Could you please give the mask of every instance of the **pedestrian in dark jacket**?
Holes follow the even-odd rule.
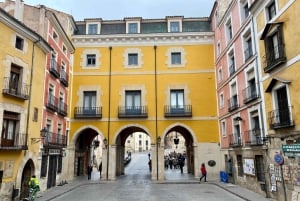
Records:
[[[88,178],[89,181],[91,178],[92,170],[93,168],[92,164],[89,164],[87,168]]]
[[[200,183],[203,178],[204,178],[204,182],[208,181],[206,180],[207,172],[206,168],[204,163],[203,162],[200,169],[202,176],[200,178]]]
[[[102,162],[101,160],[99,167],[99,169],[98,169],[100,173],[100,177],[101,179],[102,167]]]

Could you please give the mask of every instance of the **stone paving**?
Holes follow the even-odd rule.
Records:
[[[114,201],[132,201],[136,200],[141,201],[186,201],[203,201],[226,201],[224,200],[233,201],[243,200],[252,201],[269,201],[271,200],[251,191],[232,184],[225,183],[218,181],[213,181],[203,182],[199,183],[192,175],[186,173],[181,174],[179,170],[165,170],[165,181],[151,181],[149,170],[142,165],[138,166],[134,162],[125,168],[125,175],[118,177],[116,181],[110,181],[100,180],[98,171],[94,170],[92,176],[92,180],[87,180],[87,177],[78,177],[64,185],[54,187],[40,194],[36,201],[82,201],[99,201],[103,200]],[[137,155],[135,159],[139,159]]]

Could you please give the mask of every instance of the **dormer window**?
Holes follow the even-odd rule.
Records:
[[[89,35],[93,35],[98,33],[98,24],[88,24],[88,33]]]
[[[138,23],[128,23],[128,33],[138,33]]]
[[[170,32],[180,32],[180,25],[179,21],[172,21],[174,22],[170,22]]]

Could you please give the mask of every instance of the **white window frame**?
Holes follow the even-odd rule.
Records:
[[[141,68],[143,63],[142,59],[143,55],[141,49],[139,48],[129,48],[125,49],[125,50],[123,54],[123,64],[125,68]],[[137,65],[129,65],[129,54],[137,54]]]
[[[241,22],[245,21],[250,15],[250,7],[251,3],[247,0],[240,0],[239,3],[240,10],[240,14]],[[248,14],[246,17],[245,13],[246,9],[245,8],[246,5],[248,5]]]
[[[100,23],[98,22],[90,22],[86,23],[86,34],[89,35],[95,35],[100,34]],[[89,31],[89,27],[93,25],[97,25],[97,28],[96,33],[90,33]]]
[[[169,67],[185,67],[186,63],[187,63],[186,58],[186,53],[184,49],[185,48],[179,47],[171,47],[173,48],[169,48],[166,53],[167,58],[166,65]],[[181,55],[181,64],[172,64],[172,53],[180,53]]]
[[[271,0],[267,5],[266,3],[265,10],[265,18],[267,22],[272,21],[273,21],[276,16],[278,13],[278,8],[277,1],[275,0]],[[275,11],[275,15],[271,18],[269,11],[269,8],[274,1]]]
[[[248,59],[252,56],[254,55],[254,48],[253,43],[254,43],[253,39],[254,37],[252,35],[252,31],[250,27],[251,26],[247,27],[246,26],[245,30],[242,35],[242,39],[243,43],[242,42],[243,48],[243,58],[244,56],[243,60],[246,61],[246,57],[245,52],[247,47],[249,50],[248,44],[247,42],[250,37],[251,39],[251,45],[252,55],[247,58]]]
[[[231,16],[229,17],[228,18],[225,24],[225,30],[226,42],[228,43],[232,40],[234,36],[233,35],[233,29],[232,20]],[[231,26],[231,30],[230,28]]]
[[[222,120],[220,124],[221,125],[220,128],[221,126],[220,130],[221,128],[221,133],[222,137],[226,137],[227,135],[227,130],[226,126],[227,128],[226,121],[227,120]]]
[[[230,49],[229,50],[227,54],[227,58],[228,72],[228,77],[232,76],[237,70],[235,55],[235,51],[233,47]],[[234,72],[232,73],[230,72],[230,68],[233,63],[234,67]],[[234,58],[233,61],[232,63],[232,58]]]
[[[218,77],[218,82],[221,82],[223,79],[223,69],[224,68],[220,67],[218,69],[218,75],[217,73]]]
[[[140,32],[140,22],[138,21],[126,21],[126,33],[131,34],[141,33]],[[131,27],[129,27],[133,24],[136,24],[136,32],[132,32],[131,29]]]
[[[225,104],[225,100],[224,93],[223,92],[219,94],[219,106],[220,108],[224,108]]]
[[[92,49],[87,49],[89,50],[84,50],[81,55],[81,60],[80,65],[82,69],[96,69],[100,68],[101,62],[100,63],[101,55],[99,51],[100,50]],[[87,55],[94,55],[92,54],[96,55],[96,61],[95,65],[89,65],[88,67],[87,62]]]

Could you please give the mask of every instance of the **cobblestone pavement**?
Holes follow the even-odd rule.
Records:
[[[132,155],[132,160],[126,168],[125,171],[125,175],[118,177],[116,181],[108,181],[100,180],[98,171],[94,170],[92,176],[92,180],[87,180],[87,177],[79,177],[62,186],[57,186],[41,193],[36,201],[105,201],[188,201],[238,201],[242,200],[255,201],[269,201],[271,200],[260,195],[248,190],[232,184],[223,183],[218,181],[210,181],[201,183],[192,176],[186,173],[182,174],[178,169],[166,170],[165,174],[166,180],[162,182],[152,181],[150,177],[150,173],[147,164],[148,157],[146,153],[144,154],[136,154]]]

